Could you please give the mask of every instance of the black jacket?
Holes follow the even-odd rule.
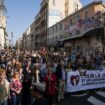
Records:
[[[60,80],[62,77],[62,70],[60,65],[58,65],[56,69],[56,74],[57,80]]]

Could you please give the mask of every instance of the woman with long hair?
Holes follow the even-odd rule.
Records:
[[[16,71],[15,71],[11,80],[10,86],[11,92],[11,97],[12,105],[19,105],[20,101],[20,96],[22,88],[22,85],[19,78],[19,73]]]

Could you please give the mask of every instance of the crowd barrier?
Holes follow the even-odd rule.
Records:
[[[104,88],[105,86],[105,70],[99,71],[101,70],[82,70],[81,72],[77,71],[72,71],[67,73],[67,84],[66,91],[69,92],[75,92],[84,90],[91,89]]]

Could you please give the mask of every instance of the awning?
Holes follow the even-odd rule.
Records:
[[[93,29],[91,30],[86,32],[79,35],[77,35],[65,38],[59,39],[59,42],[61,42],[72,39],[79,38],[89,34],[93,31],[99,30],[104,28],[95,28],[97,29]]]

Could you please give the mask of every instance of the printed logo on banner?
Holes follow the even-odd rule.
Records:
[[[72,85],[73,86],[77,86],[79,83],[79,78],[80,80],[79,75],[72,75],[70,79],[70,81]]]

